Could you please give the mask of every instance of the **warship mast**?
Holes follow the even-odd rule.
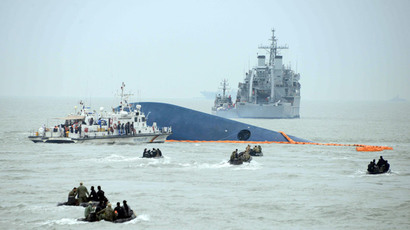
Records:
[[[281,66],[275,66],[275,59],[277,58],[277,54],[279,54],[278,48],[279,49],[286,49],[290,48],[287,45],[283,46],[277,46],[277,40],[275,36],[275,29],[272,29],[272,38],[270,39],[272,42],[270,46],[261,46],[257,47],[260,49],[264,49],[268,51],[270,55],[269,62],[269,64],[271,87],[270,101],[275,103],[275,90],[274,92],[275,84],[274,78],[275,74],[275,69],[280,69],[283,67]]]

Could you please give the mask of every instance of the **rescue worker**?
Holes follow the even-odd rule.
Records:
[[[109,200],[105,197],[104,192],[105,191],[101,190],[101,186],[98,186],[97,189],[98,189],[97,194],[98,200],[101,201],[106,201]]]
[[[117,205],[115,209],[114,208],[114,213],[117,213],[117,219],[125,218],[125,213],[124,208],[120,206],[120,202],[117,202]]]
[[[97,213],[102,210],[106,207],[105,202],[101,200],[101,202],[100,200],[96,208],[95,212]]]
[[[249,153],[251,149],[251,146],[249,144],[246,148],[245,153]]]
[[[126,218],[131,217],[132,213],[132,211],[130,207],[130,206],[127,205],[127,201],[125,199],[123,202],[123,206],[125,217]]]
[[[377,165],[379,168],[385,164],[385,161],[381,155],[380,158],[377,163]]]
[[[249,152],[245,152],[243,155],[243,159],[242,157],[243,161],[249,161],[250,160],[250,156]]]
[[[97,213],[99,221],[103,219],[107,221],[113,221],[114,219],[114,210],[112,208],[110,203],[108,203],[107,207],[105,209],[101,210]]]
[[[80,186],[77,188],[78,194],[78,202],[81,203],[86,202],[87,200],[87,196],[89,196],[89,193],[87,189],[83,184],[84,183],[80,182]]]
[[[238,149],[236,149],[236,150],[232,152],[230,159],[230,161],[232,161],[236,158],[237,158],[238,153]]]
[[[76,205],[77,203],[77,201],[75,197],[76,197],[77,193],[77,188],[75,187],[69,192],[68,197],[67,205]]]
[[[88,196],[88,200],[92,201],[96,201],[100,200],[98,198],[98,196],[94,188],[94,186],[91,186],[89,198]]]
[[[385,171],[388,171],[390,167],[390,163],[389,165],[388,160],[386,160],[385,163]]]
[[[157,150],[159,158],[160,157],[162,157],[162,153],[159,148]]]
[[[95,208],[92,203],[92,201],[89,201],[89,204],[85,209],[84,213],[86,220],[90,220],[90,214],[94,212],[95,212]]]
[[[374,168],[375,165],[373,161],[370,161],[369,166],[368,164],[368,169],[366,169],[370,172],[373,172]]]

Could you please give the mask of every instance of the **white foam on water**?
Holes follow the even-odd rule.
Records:
[[[72,225],[85,224],[88,222],[78,221],[77,219],[63,218],[62,219],[56,220],[49,220],[39,224],[41,225],[51,226],[60,225]]]

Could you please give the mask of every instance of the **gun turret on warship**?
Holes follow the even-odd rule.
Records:
[[[272,30],[272,42],[270,46],[260,46],[259,49],[266,49],[269,53],[269,60],[266,64],[266,59],[265,55],[258,55],[258,65],[247,72],[245,76],[244,82],[239,82],[237,96],[234,106],[227,109],[220,109],[220,104],[218,100],[215,100],[215,104],[213,108],[213,113],[218,116],[230,118],[299,118],[300,98],[300,74],[296,73],[289,67],[285,67],[282,62],[282,58],[279,54],[279,49],[288,49],[288,46],[278,46],[274,31],[276,30]]]

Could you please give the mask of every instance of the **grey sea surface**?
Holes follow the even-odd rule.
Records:
[[[62,144],[35,144],[28,140],[29,130],[36,130],[43,124],[53,125],[56,121],[51,118],[61,117],[74,111],[74,106],[79,100],[71,98],[4,98],[0,99],[0,195],[0,229],[210,229],[410,229],[410,103],[302,101],[301,118],[292,120],[242,119],[236,120],[322,143],[386,145],[394,149],[381,152],[357,152],[354,147],[277,144],[262,144],[264,157],[254,157],[251,163],[235,166],[226,163],[233,149],[244,150],[247,144],[223,143],[174,143],[131,145]],[[84,207],[57,206],[57,202],[65,202],[69,191],[81,182],[87,187],[100,185],[111,203],[126,200],[138,216],[130,222],[118,224],[103,221],[92,223],[76,221],[84,216]],[[377,175],[366,175],[367,164],[373,159],[378,159],[381,154],[391,165],[391,173]],[[185,100],[171,99],[165,102],[174,103],[209,113],[213,102],[199,99]],[[141,159],[143,148],[160,148],[165,157],[161,159]],[[93,99],[92,106],[98,109],[100,105],[109,108],[117,101],[110,99]]]

